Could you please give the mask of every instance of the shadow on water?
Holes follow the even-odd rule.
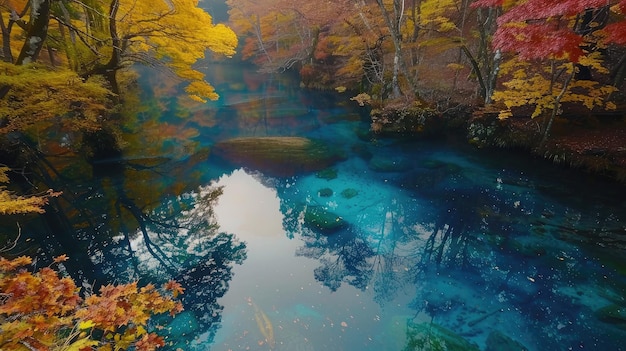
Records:
[[[92,163],[83,162],[78,173],[74,172],[75,168],[60,168],[43,157],[30,170],[29,178],[39,186],[63,191],[59,198],[53,198],[46,213],[23,225],[23,242],[14,250],[36,250],[36,256],[44,265],[58,255],[66,254],[71,258],[63,263],[64,271],[75,279],[84,289],[97,291],[102,284],[133,282],[160,284],[174,278],[186,289],[182,299],[186,313],[167,323],[169,336],[176,347],[184,347],[193,339],[201,336],[210,341],[219,327],[223,308],[217,301],[228,291],[233,265],[242,263],[246,257],[246,245],[231,234],[221,233],[214,217],[213,208],[222,191],[219,187],[197,185],[198,180],[183,175],[204,158],[191,157],[184,160],[174,160],[163,157],[136,159],[113,158]],[[172,177],[184,177],[188,183],[172,182]]]

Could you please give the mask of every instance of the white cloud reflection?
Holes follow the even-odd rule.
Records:
[[[215,216],[222,232],[231,233],[248,242],[260,237],[275,237],[284,236],[283,221],[283,215],[280,210],[280,201],[275,190],[268,188],[251,175],[239,168],[229,175],[222,176],[214,185],[223,187],[223,193],[219,198],[218,202],[214,209]]]

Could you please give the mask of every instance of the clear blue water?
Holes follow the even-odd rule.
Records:
[[[134,125],[125,126],[136,144],[127,147],[123,158],[103,162],[93,171],[86,165],[65,167],[58,185],[66,192],[59,204],[67,210],[65,218],[27,227],[27,236],[41,245],[38,253],[43,259],[66,252],[71,258],[66,270],[92,284],[135,280],[160,282],[175,278],[185,286],[185,312],[167,323],[171,349],[204,350],[288,350],[361,351],[437,349],[414,346],[425,340],[436,343],[435,331],[448,330],[451,338],[476,344],[479,350],[488,350],[487,339],[502,334],[532,350],[624,350],[626,337],[626,188],[510,152],[476,150],[452,140],[426,140],[392,139],[369,135],[366,114],[345,95],[325,94],[301,90],[292,78],[258,75],[254,69],[220,64],[205,69],[223,98],[201,106],[184,104],[177,90],[157,75],[147,74],[142,81],[145,102],[153,102]],[[337,178],[323,177],[315,172],[287,173],[269,166],[260,171],[248,165],[225,162],[211,152],[216,142],[243,136],[301,136],[325,141],[347,157],[331,166]],[[330,234],[307,224],[304,213],[312,208],[327,210],[346,225]],[[497,350],[517,350],[499,345]]]

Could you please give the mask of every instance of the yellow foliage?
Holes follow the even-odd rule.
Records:
[[[116,33],[110,33],[108,11],[111,1],[95,0],[88,6],[79,6],[68,3],[64,6],[73,7],[72,25],[79,31],[83,33],[82,40],[73,40],[51,25],[49,32],[62,43],[64,52],[73,68],[88,71],[94,67],[107,64],[113,54],[112,36],[119,38],[119,65],[126,67],[135,62],[147,63],[151,65],[162,64],[170,69],[182,79],[191,82],[204,82],[204,75],[193,67],[198,61],[204,58],[207,51],[229,57],[234,55],[237,44],[237,37],[231,29],[222,24],[214,24],[211,16],[198,6],[198,0],[119,0],[119,7],[116,13],[115,21]],[[217,95],[210,89],[201,89],[208,95],[196,95],[200,100],[216,99]]]
[[[449,18],[446,15],[452,11],[456,11],[461,2],[457,0],[426,0],[421,2],[420,7],[420,18],[419,22],[421,26],[426,26],[433,25],[437,31],[445,32],[456,29],[456,24]]]
[[[0,68],[5,75],[3,79],[3,85],[8,86],[8,93],[0,102],[0,114],[5,120],[4,126],[0,129],[0,133],[5,133],[16,130],[24,130],[36,123],[48,122],[54,118],[60,118],[61,122],[74,129],[96,129],[100,127],[99,120],[106,109],[107,99],[111,94],[100,81],[92,80],[85,82],[74,72],[66,69],[60,69],[52,70],[41,65],[28,65],[18,66],[4,62],[0,62]]]
[[[456,63],[451,63],[447,65],[447,67],[455,71],[457,71],[461,70],[465,68],[465,65]]]
[[[64,351],[79,351],[85,349],[91,349],[92,346],[96,346],[100,343],[99,342],[91,339],[89,337],[85,337],[76,341],[69,345],[69,347]]]
[[[511,107],[534,106],[534,110],[531,116],[533,118],[540,116],[546,111],[550,111],[555,108],[555,101],[563,89],[563,83],[557,79],[551,82],[550,73],[552,69],[546,68],[533,71],[532,66],[527,63],[513,59],[502,64],[503,71],[511,75],[512,79],[503,83],[506,89],[496,91],[492,97],[494,101],[502,103],[506,106],[506,110],[501,111],[499,118],[503,119],[512,116]],[[613,92],[617,90],[615,87],[601,84],[595,81],[583,80],[573,80],[565,88],[565,93],[560,100],[560,103],[580,103],[587,108],[602,107],[606,109],[614,109],[616,105],[606,103],[605,99]],[[562,72],[561,77],[570,76],[575,68],[573,63],[564,63],[554,68],[556,72]],[[581,57],[581,63],[585,61],[591,68],[602,69],[600,59],[595,55]]]
[[[43,207],[48,203],[49,197],[61,195],[50,191],[43,195],[26,197],[16,195],[4,186],[0,186],[0,214],[14,214],[37,213],[43,213],[44,211]],[[9,179],[7,175],[9,169],[8,167],[0,166],[0,183],[8,183]]]
[[[601,74],[608,74],[609,70],[602,65],[603,61],[601,57],[603,55],[597,51],[580,57],[578,63],[583,66],[586,66],[592,69]]]
[[[204,74],[194,69],[193,65],[199,60],[204,58],[206,50],[229,57],[234,55],[237,44],[237,37],[231,29],[222,24],[213,24],[211,16],[198,6],[198,0],[141,1],[127,0],[121,0],[117,18],[119,37],[130,38],[128,47],[129,55],[144,54],[154,54],[161,59],[180,77],[191,82],[187,90],[194,99],[201,101],[207,99],[216,100],[218,96],[210,85],[204,81]]]

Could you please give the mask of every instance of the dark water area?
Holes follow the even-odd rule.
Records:
[[[253,68],[214,63],[204,69],[222,99],[202,105],[189,103],[175,83],[154,72],[142,72],[142,104],[137,119],[124,125],[126,143],[122,157],[92,165],[74,160],[52,159],[60,173],[54,189],[65,191],[56,204],[60,210],[22,225],[23,240],[29,245],[36,244],[36,254],[43,263],[64,252],[72,258],[65,266],[67,272],[91,285],[133,281],[160,283],[176,278],[186,289],[183,299],[185,311],[172,320],[161,320],[171,349],[204,350],[521,350],[613,350],[626,350],[626,187],[556,166],[525,155],[473,149],[464,143],[443,138],[424,140],[383,138],[369,133],[367,113],[346,95],[306,91],[292,77],[260,75]]]

